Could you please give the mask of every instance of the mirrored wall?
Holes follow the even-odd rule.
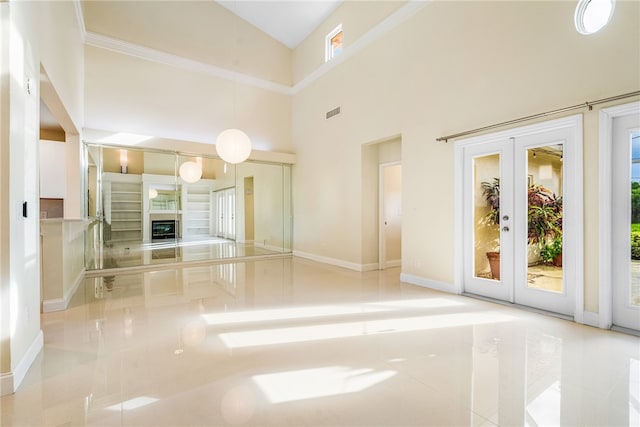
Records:
[[[291,165],[247,161],[237,165],[227,164],[219,158],[148,149],[111,146],[86,143],[86,207],[90,221],[87,234],[85,253],[86,269],[91,270],[266,255],[291,252],[292,224],[291,183]]]

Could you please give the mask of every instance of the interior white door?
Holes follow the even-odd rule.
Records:
[[[226,216],[225,234],[225,238],[235,240],[236,234],[236,195],[235,188],[230,188],[225,190]]]
[[[613,119],[612,173],[612,270],[613,324],[631,329],[640,330],[640,258],[640,253],[632,248],[633,232],[640,236],[640,206],[636,205],[640,200],[640,185],[635,183],[640,183],[640,113],[618,117]],[[634,197],[633,192],[639,193]],[[635,191],[632,187],[639,187]]]
[[[236,236],[236,193],[235,188],[229,188],[214,192],[216,219],[216,225],[215,236],[235,240]]]
[[[225,237],[225,227],[226,209],[225,196],[224,191],[216,191],[215,194],[215,201],[216,205],[215,209],[216,215],[216,236],[223,238]]]
[[[379,255],[379,268],[382,269],[401,266],[401,224],[402,214],[401,191],[402,184],[401,180],[402,170],[402,165],[397,162],[381,164],[379,169],[380,177],[379,189],[380,211],[380,229],[379,238],[380,242]]]
[[[577,122],[566,126],[534,126],[513,130],[513,138],[506,132],[462,142],[463,155],[463,211],[462,218],[463,246],[462,279],[465,292],[572,316],[575,312],[576,267],[581,226],[581,193],[575,184],[581,179],[577,166]],[[493,262],[497,268],[490,268]]]

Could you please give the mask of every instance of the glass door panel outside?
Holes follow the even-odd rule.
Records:
[[[561,126],[546,126],[541,130],[526,128],[519,137],[500,138],[500,134],[486,136],[485,142],[462,143],[463,159],[463,288],[465,292],[572,316],[575,310],[576,264],[580,229],[576,225],[579,221],[582,204],[574,185],[580,177],[577,169],[578,150],[576,145],[580,119],[574,119]],[[499,247],[500,269],[491,273],[488,260],[484,258],[487,252],[494,252]],[[554,242],[556,251],[562,254],[566,267],[554,266],[550,253]],[[499,210],[491,208],[491,192],[499,194]],[[572,221],[563,223],[564,212]],[[542,259],[541,253],[550,257]]]
[[[474,253],[474,277],[500,281],[500,154],[492,154],[473,158],[473,177]]]
[[[640,130],[630,134],[631,156],[630,162],[631,176],[631,190],[629,199],[631,207],[630,230],[629,234],[633,233],[631,240],[632,251],[631,252],[631,269],[630,285],[627,291],[627,302],[630,307],[640,310],[640,135]],[[639,310],[638,316],[640,316]]]
[[[518,190],[515,194],[515,216],[525,220],[519,222],[514,230],[516,258],[515,303],[570,316],[576,313],[576,286],[582,286],[576,279],[576,266],[581,238],[580,220],[583,207],[577,184],[582,178],[578,167],[581,157],[578,153],[578,134],[579,124],[577,120],[569,125],[522,136],[514,139],[514,153],[515,185]],[[562,259],[560,267],[560,254]]]
[[[612,235],[613,239],[612,258],[612,272],[613,324],[619,326],[631,329],[640,330],[640,117],[635,114],[614,119],[613,126],[613,145],[612,155],[613,159],[612,178]]]
[[[464,165],[467,174],[464,180],[464,190],[466,207],[464,209],[464,257],[466,261],[464,267],[464,288],[466,292],[506,301],[513,301],[513,240],[510,236],[512,202],[510,197],[501,197],[512,193],[512,181],[509,177],[511,162],[504,160],[510,158],[509,140],[486,143],[465,148]],[[492,270],[490,262],[494,264]],[[496,201],[493,196],[498,196]]]
[[[563,187],[563,144],[530,148],[526,149],[527,163],[527,255],[527,287],[552,292],[564,292],[562,263],[563,241],[562,229],[563,213],[562,201]]]

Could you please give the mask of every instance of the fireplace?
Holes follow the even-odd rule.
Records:
[[[178,220],[152,220],[151,225],[151,236],[152,240],[163,239],[173,239],[177,238]]]

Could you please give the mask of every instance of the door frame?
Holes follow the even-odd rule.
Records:
[[[384,218],[384,169],[387,167],[402,165],[402,161],[392,161],[392,162],[379,163],[378,196],[378,244],[379,248],[378,255],[378,267],[381,271],[387,268],[398,267],[400,264],[387,263],[386,258],[386,252]]]
[[[613,122],[615,118],[636,114],[640,114],[640,101],[633,102],[603,109],[599,111],[599,235],[599,312],[596,326],[609,330],[613,324],[613,296],[612,279],[613,271],[612,248],[612,184],[613,128]]]
[[[464,165],[464,149],[471,146],[513,138],[517,138],[560,129],[570,129],[575,139],[575,150],[571,153],[575,161],[574,174],[564,176],[565,182],[571,179],[571,184],[577,193],[574,199],[576,216],[572,219],[573,225],[576,229],[574,246],[575,258],[575,269],[572,273],[575,283],[575,299],[574,320],[578,323],[583,323],[584,309],[584,276],[583,243],[584,239],[583,216],[584,211],[583,200],[583,120],[582,113],[566,117],[469,138],[455,142],[454,147],[454,287],[455,293],[460,294],[464,292],[464,204],[464,184],[466,176]]]

